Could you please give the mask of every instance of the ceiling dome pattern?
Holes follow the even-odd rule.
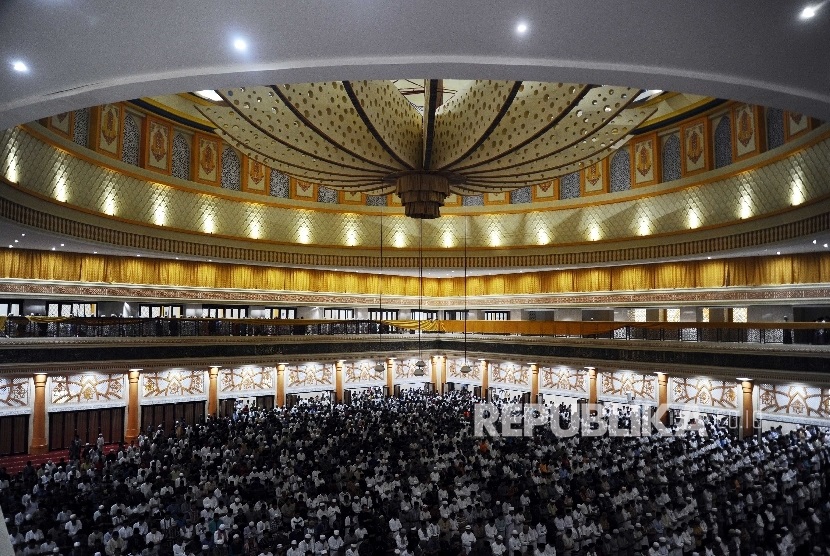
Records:
[[[425,82],[423,114],[389,81],[348,81],[237,88],[219,91],[225,105],[198,107],[222,137],[252,158],[297,178],[337,189],[378,194],[398,193],[409,217],[436,218],[448,194],[472,195],[510,190],[542,183],[600,161],[625,142],[630,132],[655,112],[655,108],[631,106],[640,90],[633,88],[556,83],[480,80],[444,104],[440,80]]]

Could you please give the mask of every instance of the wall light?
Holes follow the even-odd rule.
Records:
[[[55,189],[55,199],[61,202],[67,202],[68,198],[68,187],[65,176],[62,172],[57,178]]]
[[[752,217],[753,213],[750,196],[746,192],[742,194],[740,201],[739,216],[742,219],[746,219]]]
[[[649,220],[644,216],[640,218],[638,230],[639,235],[644,236],[651,234],[650,224]]]
[[[799,175],[795,175],[793,178],[790,199],[790,203],[794,206],[802,204],[806,199],[806,193],[803,181]]]
[[[8,165],[5,174],[6,179],[12,183],[17,184],[19,179],[19,162],[16,145],[13,145],[10,153]]]
[[[402,248],[406,246],[406,236],[402,230],[397,230],[393,237],[393,246],[397,248]]]
[[[688,214],[688,227],[691,229],[695,229],[701,226],[701,221],[700,216],[694,208],[690,208]]]

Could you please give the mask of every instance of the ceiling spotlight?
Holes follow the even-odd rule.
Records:
[[[29,70],[28,65],[23,62],[18,60],[12,62],[12,69],[15,71],[22,73],[27,73]]]
[[[517,33],[521,34],[525,34],[528,30],[528,26],[526,23],[522,22],[517,25],[516,29]]]
[[[51,250],[54,251],[57,249],[54,247],[52,247]]]
[[[245,52],[248,48],[248,42],[241,38],[238,38],[234,40],[233,45],[236,50],[240,52]]]
[[[777,251],[776,254],[779,255],[782,253],[779,251]]]
[[[63,243],[61,243],[60,246],[63,247],[66,245]]]
[[[822,247],[827,248],[828,246],[828,244],[826,243],[822,245],[824,246]]]
[[[12,248],[13,248],[13,245],[10,245],[7,247]]]
[[[812,242],[814,245],[817,243],[817,240],[814,239]]]
[[[811,19],[816,15],[818,7],[816,6],[806,6],[801,12],[799,17],[803,20]]]

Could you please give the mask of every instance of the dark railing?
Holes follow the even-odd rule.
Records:
[[[86,317],[51,318],[11,316],[0,318],[0,327],[8,338],[131,337],[239,337],[365,335],[416,333],[418,321],[332,320],[309,320],[182,318]],[[496,324],[488,321],[468,321],[468,331],[472,334],[512,335],[617,340],[783,344],[830,344],[830,326],[826,323],[787,323],[787,328],[782,328],[783,323],[609,323],[589,322],[545,323],[551,325],[533,329],[528,321],[503,321]],[[430,321],[430,327],[425,320],[422,324],[424,333],[449,332],[459,333],[458,324],[453,321]]]

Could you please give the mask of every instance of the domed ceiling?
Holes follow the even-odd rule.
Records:
[[[630,132],[655,113],[657,108],[635,105],[640,89],[567,83],[483,80],[464,82],[445,103],[442,80],[424,80],[422,108],[407,98],[408,89],[390,81],[345,81],[220,89],[221,104],[197,107],[224,139],[254,159],[299,179],[342,190],[380,194],[397,193],[409,217],[427,219],[440,217],[440,208],[449,194],[476,195],[485,192],[502,192],[541,183],[588,166],[608,156],[626,140]],[[417,81],[406,80],[418,93]]]

